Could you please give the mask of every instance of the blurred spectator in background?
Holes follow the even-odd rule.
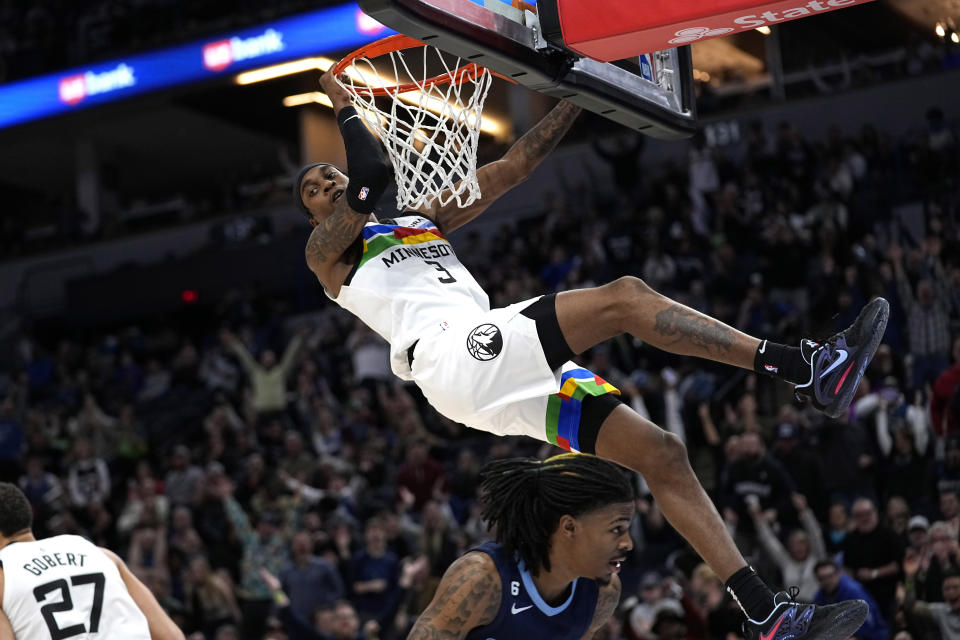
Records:
[[[934,431],[941,437],[947,437],[960,433],[960,334],[953,339],[952,348],[953,364],[939,375],[936,379],[933,386],[933,393],[930,404],[930,413]]]
[[[291,542],[292,562],[279,575],[284,591],[289,596],[291,608],[305,620],[309,620],[317,607],[330,604],[344,597],[345,593],[343,582],[336,568],[325,559],[315,556],[313,552],[313,542],[307,532],[301,532],[294,535]]]
[[[904,604],[904,610],[920,618],[930,620],[934,622],[940,635],[941,640],[960,640],[960,573],[952,572],[943,576],[941,586],[944,597],[943,601],[927,602],[913,599],[909,592]]]
[[[443,574],[450,565],[465,549],[465,545],[451,518],[449,507],[442,501],[434,499],[428,501],[423,508],[421,531],[418,547],[421,554],[425,555],[430,569],[421,590],[421,603],[425,609],[431,600]]]
[[[412,497],[411,507],[415,512],[419,512],[429,499],[439,495],[445,488],[446,482],[446,472],[441,464],[430,455],[429,447],[427,441],[421,437],[409,443],[404,461],[397,471],[396,480],[397,489],[403,497],[404,491]]]
[[[827,523],[828,527],[824,539],[825,545],[827,552],[830,556],[836,556],[842,553],[846,543],[846,540],[853,526],[850,521],[848,508],[845,502],[834,502],[829,506],[828,511]]]
[[[352,600],[362,618],[379,620],[384,618],[394,604],[394,592],[400,576],[400,560],[386,548],[386,532],[382,522],[378,519],[372,518],[366,522],[364,530],[364,547],[353,555],[350,565],[349,581]]]
[[[944,596],[941,590],[943,576],[949,573],[960,570],[960,550],[956,535],[947,523],[938,520],[930,526],[928,537],[928,553],[915,554],[919,561],[915,567],[913,562],[904,562],[904,568],[910,568],[914,573],[912,580],[915,586],[914,591],[918,598],[931,602],[943,602]],[[908,583],[911,581],[908,575]]]
[[[875,497],[876,456],[874,452],[873,439],[862,423],[858,421],[826,423],[817,430],[818,452],[824,471],[824,490],[832,501],[851,505],[855,499],[861,496]]]
[[[681,608],[678,612],[677,607],[669,606],[663,606],[657,613],[651,629],[653,636],[658,640],[683,640],[687,637],[688,631],[687,620]]]
[[[231,583],[222,576],[212,571],[206,558],[201,555],[195,555],[189,559],[184,582],[186,609],[192,629],[201,631],[205,637],[213,637],[222,626],[233,626],[239,624],[244,617],[236,600]]]
[[[131,571],[143,580],[154,574],[162,576],[168,576],[167,541],[165,527],[148,524],[144,524],[131,533],[129,547],[127,551],[127,562]]]
[[[820,605],[829,604],[851,599],[862,599],[868,603],[869,611],[867,619],[857,632],[856,637],[865,640],[886,640],[888,636],[888,626],[880,609],[870,593],[858,582],[844,573],[830,560],[822,560],[815,564],[815,574],[819,584],[819,589],[814,597],[813,602]]]
[[[754,502],[768,521],[775,521],[780,514],[786,514],[790,506],[790,496],[793,490],[792,483],[783,467],[765,452],[763,442],[759,434],[754,432],[747,432],[740,437],[740,455],[724,472],[725,478],[722,490],[725,507],[724,511],[727,522],[735,524],[741,548],[752,549],[756,540],[756,532],[750,512]]]
[[[11,482],[15,481],[20,471],[20,463],[24,441],[24,435],[12,396],[8,396],[0,400],[0,481]]]
[[[613,178],[614,185],[622,195],[627,197],[632,202],[637,201],[643,185],[640,161],[642,152],[646,138],[635,133],[631,136],[621,135],[614,137],[612,144],[601,139],[592,138],[591,143],[593,151],[610,166],[610,170]]]
[[[823,469],[819,459],[808,447],[804,446],[801,437],[801,430],[792,422],[783,422],[776,427],[776,439],[772,451],[773,455],[784,467],[792,479],[797,492],[804,496],[813,512],[819,517],[826,515],[826,499],[823,488]]]
[[[954,434],[946,439],[944,446],[945,451],[943,460],[938,463],[937,468],[937,481],[936,488],[938,492],[950,489],[960,491],[960,434]]]
[[[243,545],[243,556],[241,562],[238,595],[243,614],[242,638],[256,639],[263,635],[271,603],[270,590],[259,573],[259,568],[265,568],[276,575],[289,564],[287,543],[282,534],[283,521],[279,514],[270,512],[256,514],[256,529],[250,523],[250,518],[233,496],[233,484],[227,479],[221,476],[217,489],[219,497],[223,501],[226,513],[233,526],[234,533]]]
[[[949,295],[946,288],[947,281],[940,258],[941,242],[939,238],[928,238],[924,245],[924,254],[930,265],[930,272],[921,273],[916,285],[915,296],[903,260],[903,251],[898,244],[891,244],[888,254],[894,268],[900,300],[907,318],[910,352],[913,358],[913,368],[911,374],[912,389],[923,389],[925,385],[932,384],[944,369],[949,365],[948,354],[950,347],[949,318],[950,310]]]
[[[651,633],[658,609],[658,605],[662,599],[661,576],[653,571],[648,571],[641,576],[639,587],[639,602],[635,596],[624,603],[629,606],[628,625],[631,638],[639,639],[648,637]]]
[[[252,392],[251,403],[254,410],[259,414],[277,413],[283,411],[287,406],[286,381],[294,366],[304,335],[299,332],[290,340],[278,364],[275,352],[271,349],[264,349],[260,355],[259,361],[254,359],[247,348],[238,338],[225,329],[221,334],[221,341],[236,355],[248,376]]]
[[[359,319],[355,319],[354,328],[348,337],[345,345],[352,357],[353,373],[356,383],[367,387],[375,397],[380,386],[386,384],[393,378],[389,358],[389,343],[365,325]]]
[[[27,461],[25,474],[18,479],[18,486],[30,502],[35,514],[35,520],[39,523],[45,522],[64,501],[65,497],[62,483],[56,475],[45,470],[42,459],[38,457],[30,457]]]
[[[868,498],[860,498],[853,503],[852,512],[855,529],[845,538],[843,562],[848,569],[851,576],[855,576],[857,583],[863,585],[870,593],[884,619],[892,620],[895,605],[894,598],[900,570],[900,564],[903,558],[903,547],[900,538],[888,527],[880,522],[875,503]]]
[[[170,469],[164,477],[165,493],[167,498],[172,505],[180,505],[193,504],[196,499],[200,485],[204,479],[204,472],[190,462],[191,454],[189,448],[184,445],[179,445],[174,448],[170,461]]]
[[[960,491],[951,488],[947,488],[939,491],[939,509],[942,521],[948,526],[952,538],[955,539],[960,535]]]
[[[819,525],[814,514],[801,494],[793,494],[793,503],[803,528],[795,529],[788,534],[786,548],[780,541],[771,529],[772,523],[768,521],[756,502],[751,506],[750,513],[755,523],[760,544],[780,571],[782,583],[797,587],[797,597],[802,601],[808,602],[812,600],[818,588],[817,578],[814,571],[815,564],[827,557]]]
[[[109,471],[106,463],[102,458],[94,456],[90,441],[85,438],[76,439],[73,449],[73,460],[68,469],[68,489],[72,505],[76,508],[83,508],[93,503],[102,503],[109,497],[111,489],[111,483]]]

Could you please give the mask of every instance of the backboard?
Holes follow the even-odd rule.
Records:
[[[544,38],[539,16],[526,3],[515,0],[517,7],[499,0],[359,0],[360,7],[367,14],[387,26],[446,52],[477,63],[514,80],[530,89],[566,100],[644,134],[665,139],[689,137],[697,128],[690,51],[686,46],[607,63],[581,56]],[[547,3],[540,10],[548,10]]]

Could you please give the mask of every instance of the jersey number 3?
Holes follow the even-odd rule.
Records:
[[[72,575],[69,586],[65,579],[60,579],[37,586],[33,592],[37,602],[42,603],[47,599],[47,595],[56,591],[60,591],[60,601],[44,604],[40,609],[43,618],[48,628],[52,640],[61,640],[86,633],[97,633],[99,629],[105,582],[104,573],[93,573],[73,576]],[[74,606],[70,588],[70,584],[74,587],[92,585],[94,590],[90,616],[90,627],[88,631],[83,624],[77,624],[61,629],[58,625],[54,615],[59,612],[71,611]]]
[[[424,260],[425,263],[434,266],[435,269],[442,274],[446,274],[439,278],[439,282],[446,284],[453,283],[457,281],[453,275],[444,267],[440,263],[436,261],[428,260]]]

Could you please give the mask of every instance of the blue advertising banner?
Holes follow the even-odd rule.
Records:
[[[45,75],[0,85],[0,129],[86,107],[98,105],[152,91],[309,56],[354,48],[394,32],[362,13],[356,4],[351,3],[290,17],[215,38]]]

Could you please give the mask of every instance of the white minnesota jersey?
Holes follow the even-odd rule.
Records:
[[[335,302],[353,313],[391,344],[391,369],[401,379],[412,380],[406,352],[408,347],[422,336],[442,330],[445,321],[489,311],[490,307],[487,295],[457,257],[449,243],[431,220],[419,215],[405,215],[394,219],[366,224],[362,231],[363,251],[356,266],[343,285]]]
[[[62,535],[37,541],[13,543],[0,550],[4,582],[2,609],[10,621],[17,640],[117,639],[132,640],[150,640],[148,622],[131,597],[114,562],[96,546],[80,536]]]

